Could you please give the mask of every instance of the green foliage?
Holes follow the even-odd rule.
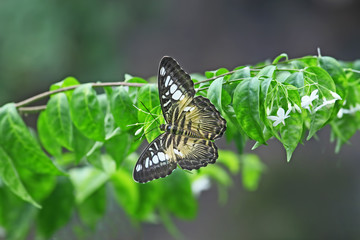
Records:
[[[241,173],[243,187],[251,191],[258,188],[265,166],[256,155],[242,153],[247,140],[255,141],[254,149],[266,144],[270,138],[278,139],[286,151],[286,158],[289,162],[298,144],[313,137],[325,125],[331,125],[332,139],[337,141],[336,151],[351,138],[360,126],[360,61],[345,63],[330,57],[306,57],[290,60],[286,54],[280,54],[273,62],[266,65],[240,66],[231,71],[224,68],[196,75],[195,86],[198,95],[207,96],[227,121],[226,140],[234,142],[240,154],[230,151],[219,150],[219,157],[216,163],[192,172],[177,170],[165,179],[156,180],[146,184],[138,184],[132,180],[132,170],[139,156],[135,153],[142,141],[134,139],[144,133],[149,143],[160,134],[159,125],[164,122],[159,101],[157,86],[137,77],[125,75],[125,81],[128,86],[104,87],[105,94],[97,92],[92,84],[81,84],[72,76],[50,86],[50,90],[57,92],[52,94],[44,110],[39,115],[37,125],[37,136],[27,127],[19,114],[22,110],[12,102],[0,107],[0,225],[5,229],[7,239],[25,239],[31,223],[35,223],[36,233],[40,238],[49,239],[73,217],[78,215],[83,225],[93,229],[106,212],[106,201],[112,196],[133,222],[163,222],[168,231],[175,235],[181,235],[171,220],[171,216],[183,219],[192,219],[196,217],[198,207],[197,196],[213,184],[218,187],[219,203],[226,204],[227,189],[233,185],[232,176]],[[77,86],[66,91],[61,88]]]

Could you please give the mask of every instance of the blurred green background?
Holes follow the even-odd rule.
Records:
[[[230,69],[240,65],[253,64],[286,52],[290,58],[316,54],[316,48],[320,47],[323,55],[329,55],[342,60],[354,60],[360,58],[360,2],[355,0],[318,0],[280,1],[252,0],[176,1],[172,0],[144,1],[116,1],[112,0],[94,1],[79,1],[1,0],[0,5],[0,104],[19,101],[47,90],[51,84],[71,75],[83,82],[106,81],[122,81],[124,73],[146,77],[155,75],[160,58],[164,55],[169,55],[177,59],[188,72],[202,72],[223,67]],[[176,220],[177,226],[187,239],[360,239],[360,169],[359,154],[356,148],[360,141],[359,134],[353,137],[351,145],[344,146],[340,154],[334,155],[334,144],[329,143],[329,132],[326,128],[319,135],[319,141],[311,140],[296,150],[290,163],[286,163],[285,153],[275,140],[255,151],[267,165],[267,170],[257,192],[247,192],[242,188],[239,176],[231,190],[228,203],[223,206],[218,204],[217,193],[214,187],[200,196],[199,214],[196,220],[188,222]],[[108,202],[107,214],[97,227],[92,239],[167,239],[171,237],[162,225],[145,224],[142,229],[132,226],[123,213],[113,202]],[[69,226],[56,234],[55,239],[74,239],[73,229]],[[219,142],[220,148],[235,149],[224,142]],[[245,152],[250,152],[250,143]]]

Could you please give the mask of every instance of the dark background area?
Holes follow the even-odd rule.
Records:
[[[253,64],[267,59],[271,59],[284,52],[292,58],[316,54],[317,47],[321,48],[322,55],[329,55],[338,59],[351,61],[360,58],[360,2],[355,0],[292,0],[196,1],[129,1],[78,1],[5,0],[0,2],[0,104],[19,101],[48,89],[50,85],[70,75],[78,78],[81,82],[106,81],[122,81],[124,73],[145,77],[153,76],[157,71],[158,63],[163,55],[170,55],[177,59],[186,71],[190,73],[216,69],[222,67],[230,69],[240,65]],[[351,145],[345,145],[339,154],[334,154],[335,145],[329,142],[329,128],[319,132],[318,140],[312,140],[297,149],[290,163],[286,163],[286,156],[280,144],[274,140],[254,151],[268,167],[257,192],[248,192],[243,189],[240,176],[236,177],[229,194],[229,201],[223,206],[219,205],[215,187],[201,195],[198,219],[191,221],[174,220],[186,239],[360,239],[360,176],[360,167],[358,150],[359,134],[353,137]],[[167,239],[171,238],[162,225],[143,224],[143,230],[133,227],[125,220],[119,209],[109,206],[108,213],[93,235],[95,239]],[[234,150],[234,146],[221,142],[221,148]],[[56,238],[62,239],[69,234],[63,231]],[[248,143],[245,152],[249,153],[252,143]]]

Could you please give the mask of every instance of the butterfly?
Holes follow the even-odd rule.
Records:
[[[206,166],[215,162],[218,157],[217,148],[213,140],[221,137],[226,129],[226,121],[212,103],[206,98],[202,96],[195,96],[194,84],[190,77],[173,58],[165,56],[160,62],[158,73],[158,86],[160,102],[162,111],[166,124],[160,124],[160,130],[165,132],[160,135],[147,146],[139,158],[134,168],[133,177],[136,182],[143,183],[156,179],[165,177],[173,172],[178,165],[183,169],[191,170]]]

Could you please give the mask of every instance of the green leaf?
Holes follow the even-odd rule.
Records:
[[[136,215],[137,219],[146,220],[151,217],[151,216],[155,210],[156,206],[158,205],[161,198],[162,191],[160,187],[162,186],[155,181],[144,184],[138,184],[139,192],[139,199],[141,199],[141,204],[138,204],[137,210],[136,211]]]
[[[158,106],[150,110],[152,114],[152,115],[148,114],[145,119],[144,129],[145,135],[146,138],[149,143],[151,142],[163,132],[160,131],[160,127],[159,123],[160,124],[166,123],[165,122],[163,118],[157,118],[157,120],[154,120],[153,116],[156,118],[156,116],[161,116],[162,112],[160,106]]]
[[[72,145],[73,137],[73,132],[69,104],[65,93],[59,93],[52,96],[48,102],[46,110],[47,119],[48,123],[48,127],[54,140],[59,143],[66,148],[71,151],[73,149]]]
[[[158,91],[156,85],[152,84],[148,84],[141,87],[138,93],[138,99],[137,104],[138,108],[144,110],[142,111],[138,111],[138,119],[140,123],[145,122],[146,117],[150,114],[147,114],[148,110],[146,109],[147,107],[149,111],[155,107],[160,105],[159,96]],[[146,107],[146,108],[143,105],[143,103]]]
[[[294,72],[296,73],[292,73],[285,81],[285,83],[291,84],[292,85],[298,88],[299,90],[304,87],[304,76],[303,72]]]
[[[40,141],[47,152],[51,154],[52,155],[57,157],[61,155],[61,146],[56,140],[55,142],[48,124],[46,109],[45,111],[41,112],[38,118],[37,124],[37,128]]]
[[[272,78],[276,69],[276,66],[270,65],[271,66],[267,66],[263,68],[262,68],[256,76],[259,78],[261,77],[265,77]]]
[[[35,201],[40,202],[49,196],[49,195],[54,188],[55,184],[56,177],[54,175],[44,174],[40,174],[34,173],[30,171],[25,168],[18,168],[18,172],[21,179],[26,189],[30,192],[32,196]]]
[[[296,111],[290,113],[290,117],[285,120],[286,125],[281,125],[280,129],[281,141],[283,144],[287,154],[287,161],[289,162],[291,158],[293,152],[297,146],[300,141],[301,141],[303,129],[303,121],[302,114]],[[288,98],[291,102],[297,104],[299,107],[300,103],[300,98],[299,94],[297,90],[289,90],[287,91],[288,95]]]
[[[242,181],[243,185],[247,190],[252,191],[256,190],[258,186],[260,179],[261,175],[265,169],[265,167],[258,157],[259,156],[257,156],[253,154],[245,154],[247,155],[243,155],[242,164]]]
[[[291,74],[290,72],[286,71],[281,71],[277,73],[276,76],[276,80],[281,83],[285,82],[285,81]]]
[[[337,61],[337,60],[331,57],[325,57],[327,56],[318,58],[319,63],[320,67],[321,67],[327,71],[333,80],[336,86],[337,93],[343,98],[346,96],[346,92],[345,88],[347,87],[347,82],[344,70],[341,66]]]
[[[274,59],[272,63],[272,64],[276,65],[274,64],[278,64],[278,63],[281,59],[285,58],[286,62],[288,59],[288,55],[285,53],[283,53],[281,54]]]
[[[192,219],[196,216],[198,205],[197,207],[197,202],[195,198],[192,193],[190,181],[185,172],[183,171],[175,171],[165,179],[157,180],[162,186],[163,192],[162,199],[162,205],[176,216],[183,219]]]
[[[38,210],[31,205],[23,201],[11,192],[6,188],[0,186],[0,224],[2,228],[6,231],[6,240],[14,240],[25,239],[29,234],[30,227],[32,226],[34,218]]]
[[[207,97],[215,106],[221,113],[222,111],[222,102],[221,104],[222,98],[222,91],[223,77],[220,77],[212,82],[209,88],[207,93]]]
[[[71,112],[71,117],[74,124],[85,136],[91,139],[99,141],[104,141],[105,137],[104,120],[105,114],[102,110],[95,91],[90,84],[86,84],[80,86],[74,91],[71,102],[70,106]]]
[[[117,125],[118,126],[123,130],[127,130],[131,128],[128,125],[137,123],[137,111],[133,105],[133,102],[130,97],[128,92],[126,91],[124,87],[120,86],[121,87],[114,88],[110,99],[111,112]]]
[[[75,199],[77,204],[80,204],[91,195],[106,183],[109,178],[108,174],[105,173],[101,170],[89,166],[87,167],[71,169],[69,172],[70,178],[75,189]]]
[[[84,156],[88,153],[95,143],[95,141],[90,139],[86,137],[75,127],[73,127],[73,147],[75,155],[76,161],[76,163],[79,163]]]
[[[322,99],[324,97],[327,99],[331,99],[333,98],[329,91],[336,92],[335,85],[330,75],[326,71],[321,68],[317,67],[310,67],[306,69],[305,75],[310,83],[316,83],[319,88],[319,99]],[[334,104],[332,104],[324,107],[312,114],[311,115],[311,123],[309,133],[307,140],[309,140],[319,129],[323,127],[326,122],[328,121],[332,114],[332,109],[328,109],[333,107]]]
[[[22,168],[26,168],[36,173],[52,174],[56,175],[63,174],[52,162],[45,154],[41,149],[37,142],[31,134],[19,115],[13,103],[8,104],[0,108],[0,144],[9,156],[14,161],[17,166]]]
[[[147,84],[149,83],[145,80],[141,78],[137,77],[133,77],[127,74],[125,74],[125,82],[132,83],[140,83]],[[128,87],[129,91],[129,95],[134,105],[136,102],[136,97],[140,88],[138,87],[132,87],[130,86]]]
[[[127,155],[129,149],[131,144],[132,139],[130,135],[126,133],[120,132],[120,133],[116,135],[110,139],[105,142],[106,153],[107,152],[115,161],[118,168]]]
[[[139,192],[137,184],[133,179],[130,173],[121,168],[113,174],[111,178],[111,182],[113,186],[115,191],[115,195],[116,199],[121,206],[122,206],[126,213],[130,215],[131,216],[135,216],[136,211],[140,202],[139,196]]]
[[[43,208],[40,212],[38,216],[37,223],[37,229],[40,235],[48,239],[54,234],[56,230],[60,229],[62,227],[71,219],[74,202],[73,187],[71,183],[68,178],[63,177],[59,177],[56,187],[49,197],[43,202]]]
[[[249,137],[253,139],[262,143],[265,143],[264,137],[262,131],[260,120],[259,106],[260,82],[258,78],[254,77],[249,80],[245,80],[239,84],[235,90],[234,95],[233,104],[237,119],[242,128]]]
[[[78,85],[80,84],[76,78],[72,77],[68,77],[63,80],[57,83],[51,85],[50,90],[51,91],[72,86]],[[69,101],[71,100],[71,97],[74,90],[67,90],[69,91],[65,91],[65,93]]]
[[[79,214],[82,222],[94,229],[95,228],[98,221],[104,216],[106,208],[106,190],[105,186],[103,186],[98,189],[83,202],[78,207]]]
[[[336,120],[336,121],[331,122],[331,128],[332,130],[335,134],[337,138],[337,142],[335,150],[337,154],[340,150],[341,146],[345,143],[347,143],[350,139],[356,132],[358,128],[359,124],[359,120],[354,117],[355,116],[349,115],[345,115],[341,118]]]
[[[21,180],[13,160],[10,157],[4,150],[0,144],[0,178],[8,187],[12,192],[25,201],[29,202],[35,206],[36,207],[41,208],[41,206],[33,199],[25,188]]]
[[[230,171],[233,174],[235,174],[239,172],[239,167],[240,167],[239,163],[240,163],[238,155],[231,151],[218,150],[219,157],[217,161],[219,163],[220,163],[224,164]]]

